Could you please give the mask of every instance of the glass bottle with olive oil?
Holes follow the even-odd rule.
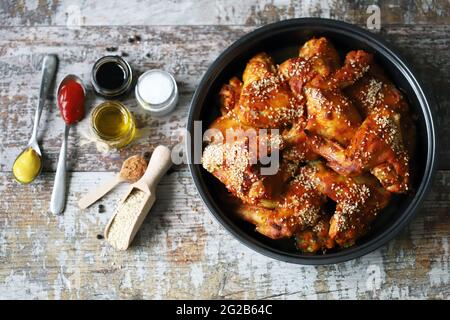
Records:
[[[119,149],[124,147],[130,143],[134,139],[136,132],[135,120],[127,108],[121,103],[117,101],[107,101],[94,108],[91,114],[91,128],[96,137],[102,142],[106,143],[109,147]]]

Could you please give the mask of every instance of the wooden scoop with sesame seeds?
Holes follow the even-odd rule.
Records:
[[[156,200],[156,194],[155,196],[156,187],[162,177],[172,165],[170,150],[164,146],[157,146],[153,152],[148,165],[147,169],[141,179],[132,185],[128,189],[106,227],[104,233],[105,239],[115,248],[119,250],[126,250],[132,241],[150,210]]]
[[[97,201],[105,195],[119,184],[123,182],[128,182],[133,183],[139,180],[143,175],[147,168],[147,162],[144,157],[139,155],[135,155],[125,160],[119,173],[114,178],[92,191],[85,195],[79,200],[78,204],[81,209],[85,209]]]

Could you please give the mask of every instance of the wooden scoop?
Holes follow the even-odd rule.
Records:
[[[153,152],[147,168],[142,178],[130,186],[115,212],[106,226],[104,233],[105,239],[115,248],[121,250],[126,250],[132,241],[150,210],[156,200],[155,193],[156,186],[162,177],[172,164],[170,150],[164,146],[157,146]],[[131,206],[131,199],[136,198],[137,192],[139,195],[137,202],[133,200],[133,206]]]
[[[96,189],[90,192],[85,195],[79,200],[78,204],[81,209],[85,209],[94,203],[105,195],[114,188],[120,183],[125,182],[129,182],[133,183],[137,181],[144,173],[147,167],[147,163],[145,159],[139,155],[135,155],[125,160],[123,164],[119,174]]]

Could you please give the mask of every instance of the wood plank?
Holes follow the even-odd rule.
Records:
[[[354,23],[365,24],[369,14],[367,10],[370,4],[378,3],[381,14],[381,23],[385,26],[392,24],[404,24],[415,25],[420,23],[445,24],[449,22],[450,3],[445,0],[430,1],[426,0],[388,1],[347,1],[341,0],[329,1],[259,0],[215,0],[151,1],[130,0],[125,2],[121,1],[96,1],[82,0],[75,3],[52,0],[43,1],[20,1],[2,2],[0,9],[0,17],[1,25],[16,26],[46,26],[50,25],[59,26],[72,25],[76,23],[86,26],[97,25],[259,25],[290,18],[305,17],[319,17],[337,19]]]
[[[159,143],[172,146],[181,140],[191,97],[204,72],[221,51],[241,36],[261,25],[289,18],[309,16],[337,19],[365,26],[369,14],[365,10],[375,1],[209,0],[144,1],[92,1],[23,0],[0,2],[0,196],[0,298],[52,299],[222,298],[269,299],[429,298],[450,299],[449,237],[450,223],[450,149],[441,147],[441,167],[423,207],[409,226],[385,247],[358,259],[337,265],[316,267],[291,265],[259,255],[238,242],[215,221],[203,205],[185,165],[178,166],[162,180],[158,192],[158,200],[130,250],[124,253],[116,252],[96,235],[101,234],[125,186],[120,187],[90,209],[82,211],[75,206],[78,197],[111,177],[120,167],[122,160],[133,154],[150,151]],[[63,126],[53,96],[49,99],[41,121],[40,135],[45,155],[45,171],[33,185],[21,186],[14,182],[10,172],[13,160],[29,138],[39,88],[41,59],[45,53],[57,53],[61,61],[57,82],[67,73],[78,73],[88,84],[90,68],[95,59],[108,53],[125,55],[138,74],[150,68],[162,68],[174,73],[181,90],[180,104],[173,114],[159,119],[151,118],[137,107],[132,95],[124,101],[135,115],[140,127],[144,127],[140,141],[122,151],[102,154],[91,144],[85,144],[86,120],[71,132],[69,153],[70,183],[67,209],[64,216],[53,216],[48,209]],[[405,1],[378,1],[381,11],[381,35],[394,44],[418,72],[420,78],[435,91],[442,123],[441,146],[450,144],[450,80],[447,75],[450,68],[450,3],[446,0],[409,0]],[[88,108],[101,102],[89,92]],[[129,38],[136,35],[142,37],[140,42],[130,42]]]
[[[69,154],[71,171],[103,171],[118,170],[123,159],[134,153],[149,151],[158,143],[173,145],[179,142],[184,129],[188,107],[192,94],[202,75],[220,52],[242,35],[254,29],[254,27],[226,26],[146,26],[140,27],[89,27],[73,30],[56,27],[35,27],[31,28],[13,27],[0,28],[0,99],[2,106],[0,110],[0,171],[9,171],[15,158],[29,138],[38,92],[40,77],[40,60],[45,53],[56,53],[60,58],[60,66],[57,77],[57,82],[67,73],[77,73],[88,84],[90,69],[96,58],[108,53],[107,48],[116,48],[116,53],[125,53],[138,74],[150,68],[162,68],[174,73],[180,86],[181,96],[179,105],[173,114],[159,119],[153,118],[137,107],[132,94],[125,102],[136,116],[140,127],[146,127],[142,139],[130,148],[107,155],[101,155],[92,144],[81,146],[83,133],[87,131],[87,120],[71,132]],[[393,26],[383,31],[383,35],[396,46],[418,71],[419,76],[433,88],[440,106],[440,113],[443,119],[443,133],[441,137],[443,145],[450,144],[450,93],[448,89],[450,81],[445,70],[450,70],[449,32],[450,26],[420,26]],[[55,170],[63,127],[53,96],[43,113],[40,134],[46,159],[44,171]],[[450,170],[450,148],[441,148],[441,168]],[[100,100],[89,93],[88,109],[97,104]],[[127,42],[131,35],[140,35],[142,39],[139,44]]]
[[[242,245],[223,229],[208,213],[197,194],[186,167],[182,167],[175,172],[164,177],[158,189],[158,199],[130,250],[126,252],[116,252],[103,240],[97,240],[96,235],[101,233],[124,187],[115,190],[99,203],[105,206],[102,213],[97,204],[83,212],[76,208],[75,201],[81,195],[112,176],[111,172],[71,173],[67,209],[63,216],[54,216],[47,211],[54,174],[46,172],[34,185],[22,186],[16,184],[8,173],[0,173],[0,191],[2,198],[0,205],[0,298],[79,298],[83,299],[148,298],[244,298],[264,299],[323,298],[347,299],[352,298],[445,298],[450,298],[449,240],[450,220],[450,171],[440,171],[435,179],[433,189],[422,208],[409,227],[388,245],[359,259],[337,265],[316,267],[287,264],[260,255]]]

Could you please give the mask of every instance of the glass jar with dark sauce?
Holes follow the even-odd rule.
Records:
[[[106,98],[113,98],[125,95],[129,90],[133,81],[132,70],[129,64],[122,57],[110,55],[111,56],[104,56],[96,61],[93,66],[91,76],[91,82],[96,93]]]

